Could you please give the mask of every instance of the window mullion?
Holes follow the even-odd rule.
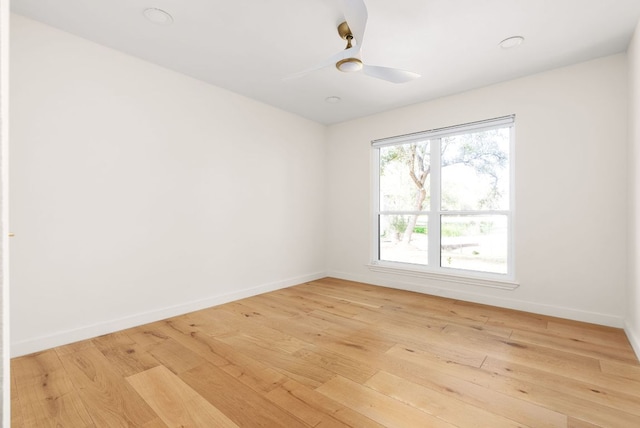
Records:
[[[440,267],[440,238],[441,234],[440,227],[440,199],[441,191],[440,187],[441,153],[441,138],[430,139],[430,204],[429,208],[430,212],[428,219],[429,230],[428,241],[428,262],[429,266],[436,267]]]
[[[371,223],[374,227],[371,228],[372,231],[371,242],[376,244],[371,246],[371,252],[370,256],[372,260],[376,261],[380,259],[380,149],[376,149],[372,151],[371,164],[371,169],[376,172],[372,176],[372,180],[371,184],[372,190],[372,197],[371,201],[372,205],[372,214]]]

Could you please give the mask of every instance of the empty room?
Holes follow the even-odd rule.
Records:
[[[223,1],[128,0],[11,0],[0,7],[2,239],[3,427],[576,427],[640,427],[640,3],[636,0],[319,0]]]

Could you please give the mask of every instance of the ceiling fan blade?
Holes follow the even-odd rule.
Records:
[[[350,28],[358,46],[362,46],[368,15],[367,9],[363,0],[339,0],[342,6],[342,10],[349,27]]]
[[[397,69],[385,67],[366,65],[365,63],[362,70],[364,74],[380,79],[388,81],[394,83],[405,83],[420,77],[420,75],[416,73],[408,71]]]
[[[359,55],[359,47],[353,47],[348,49],[343,50],[332,56],[328,58],[322,62],[311,67],[296,73],[287,76],[282,79],[285,80],[289,80],[298,78],[313,72],[324,68],[330,66],[335,66],[335,64],[343,59]]]

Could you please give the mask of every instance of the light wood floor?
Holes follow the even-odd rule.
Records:
[[[622,330],[333,279],[324,279],[12,360],[12,427],[22,427],[302,427],[597,427],[640,427],[640,366]]]

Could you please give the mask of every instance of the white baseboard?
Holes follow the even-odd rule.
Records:
[[[628,321],[627,321],[624,328],[625,332],[630,343],[639,361],[640,361],[640,336],[636,330],[630,325]]]
[[[417,292],[432,295],[494,306],[562,318],[620,328],[624,327],[624,321],[622,317],[606,314],[584,311],[576,309],[530,302],[514,299],[498,297],[452,289],[423,284],[418,284],[397,280],[386,279],[382,280],[363,275],[357,275],[340,272],[330,271],[326,276],[404,290]]]
[[[207,298],[137,314],[96,324],[80,327],[76,329],[61,331],[50,335],[32,338],[11,343],[11,354],[12,358],[83,340],[172,317],[257,295],[326,277],[325,272],[311,274],[275,282],[268,283],[234,292],[211,296]]]
[[[640,360],[640,338],[632,328],[620,317],[568,308],[484,295],[394,280],[379,280],[363,275],[356,275],[339,272],[320,272],[265,284],[230,293],[213,296],[207,298],[104,322],[63,331],[50,335],[32,338],[12,343],[10,352],[12,358],[83,340],[172,317],[280,289],[323,278],[327,276],[376,285],[467,301],[580,321],[621,328],[623,327],[636,354]]]

